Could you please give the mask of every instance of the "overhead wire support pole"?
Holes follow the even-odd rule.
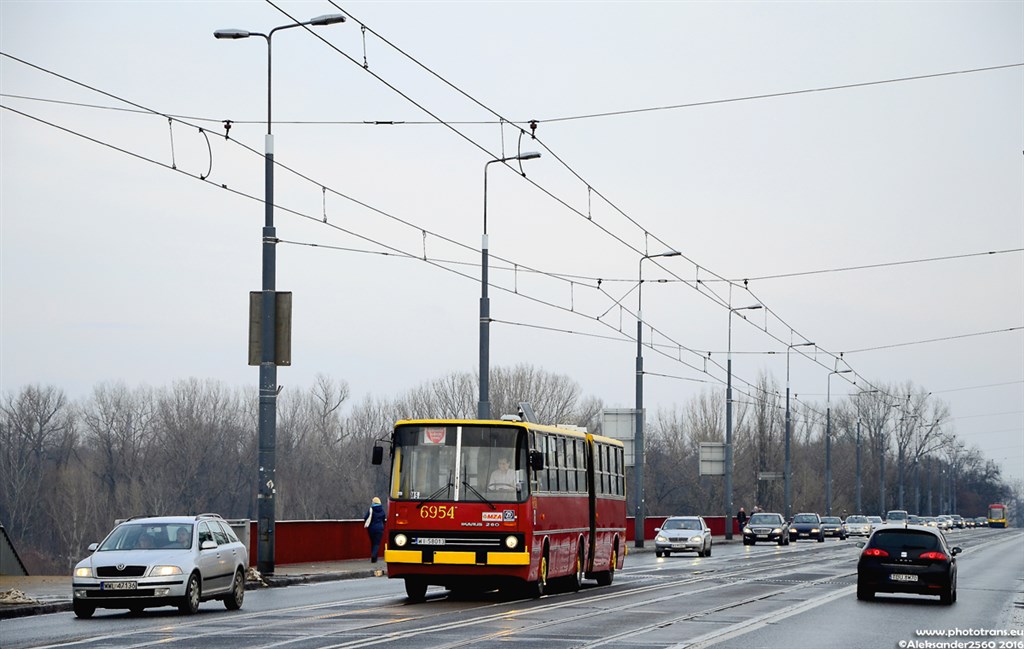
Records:
[[[272,575],[275,569],[276,487],[276,431],[278,386],[277,381],[277,347],[276,332],[277,308],[276,275],[276,245],[278,241],[274,224],[274,152],[272,128],[272,38],[277,31],[310,25],[323,26],[345,22],[345,17],[340,14],[329,14],[304,22],[291,23],[273,28],[266,34],[235,29],[217,30],[214,38],[235,40],[256,36],[264,38],[267,44],[267,132],[265,138],[265,221],[262,231],[262,274],[259,327],[260,333],[258,418],[257,537],[257,569],[264,574]]]
[[[785,438],[784,442],[785,448],[784,471],[784,514],[787,521],[792,517],[791,462],[791,421],[790,398],[790,352],[793,347],[814,346],[813,342],[787,345],[786,362],[786,399],[785,422]]]
[[[731,317],[734,311],[749,310],[756,310],[764,307],[760,303],[750,306],[729,308],[728,323],[727,368],[726,413],[725,466],[724,493],[725,521],[725,538],[730,541],[733,536],[733,440],[732,415],[732,365],[731,342]]]
[[[634,531],[634,544],[636,548],[643,548],[645,543],[644,486],[643,466],[644,460],[643,372],[642,333],[643,320],[642,315],[642,275],[643,261],[654,258],[682,256],[677,250],[651,255],[643,254],[638,263],[638,301],[636,338],[637,348],[635,367],[635,428],[633,458],[634,456],[635,504]]]
[[[487,161],[484,166],[483,177],[483,230],[481,244],[481,294],[479,310],[479,392],[477,418],[481,420],[491,419],[491,412],[489,396],[489,349],[490,345],[489,332],[490,317],[488,289],[489,285],[488,268],[489,242],[487,224],[487,173],[489,166],[493,163],[503,163],[513,160],[523,161],[540,158],[541,154],[537,152],[523,152],[513,156],[497,158]]]
[[[827,379],[827,395],[825,443],[826,462],[825,463],[825,512],[827,516],[832,516],[831,453],[831,419],[830,396],[830,380],[832,375],[838,374],[851,373],[851,369],[844,370],[836,370],[829,373]]]

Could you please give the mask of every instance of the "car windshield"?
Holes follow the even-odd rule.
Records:
[[[97,550],[102,551],[142,550],[159,549],[186,549],[191,548],[193,525],[188,523],[159,523],[124,523],[115,528],[101,544]]]
[[[915,531],[911,529],[901,529],[887,530],[883,529],[875,533],[871,541],[871,547],[883,549],[892,554],[902,552],[923,552],[941,549],[939,538],[934,534],[923,531]]]
[[[667,519],[663,525],[663,529],[670,530],[678,529],[687,530],[695,530],[700,529],[700,525],[698,521],[694,519]]]
[[[841,519],[837,517],[822,517],[822,523],[839,524],[841,523]]]
[[[749,525],[778,525],[782,524],[782,517],[778,514],[768,514],[756,513],[751,516],[748,522]]]
[[[881,523],[882,521],[881,517],[877,516],[869,516],[869,521],[873,523]]]
[[[869,522],[867,518],[863,516],[851,516],[846,519],[846,523],[851,524],[851,523],[864,524]]]
[[[818,523],[817,517],[811,514],[799,514],[795,516],[793,522],[796,523]]]

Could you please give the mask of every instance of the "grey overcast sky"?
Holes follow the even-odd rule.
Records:
[[[787,342],[814,341],[820,348],[791,356],[792,391],[820,410],[870,384],[915,384],[950,404],[949,430],[999,463],[1009,479],[1024,475],[1024,2],[338,2],[64,2],[0,0],[0,235],[0,388],[10,392],[32,383],[53,384],[80,398],[102,381],[158,385],[193,376],[255,387],[258,371],[246,365],[248,292],[259,289],[268,50],[263,39],[214,40],[214,29],[239,28],[256,32],[344,9],[346,24],[278,32],[273,39],[273,117],[277,170],[278,289],[294,291],[293,366],[278,372],[284,389],[310,386],[318,372],[348,381],[356,398],[394,396],[429,379],[477,368],[484,163],[493,157],[537,150],[544,155],[519,167],[489,166],[487,203],[491,258],[492,365],[527,363],[570,376],[609,407],[633,407],[637,271],[641,254],[678,250],[682,256],[643,263],[648,414],[682,407],[701,391],[724,390],[729,306],[767,306],[731,317],[735,384],[742,394],[764,372],[785,388]]]

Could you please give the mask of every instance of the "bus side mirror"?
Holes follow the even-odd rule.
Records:
[[[530,467],[536,471],[544,470],[544,456],[542,452],[537,450],[532,450],[529,455]]]
[[[383,447],[378,444],[375,444],[372,451],[372,465],[381,465],[383,461]]]

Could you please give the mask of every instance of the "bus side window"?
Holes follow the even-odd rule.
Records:
[[[551,459],[548,454],[547,443],[547,434],[537,433],[537,448],[543,452],[545,465],[543,469],[539,472],[540,476],[540,491],[550,491],[550,465]]]
[[[590,460],[588,452],[592,447],[585,441],[581,441],[581,451],[582,461],[583,477],[582,490],[588,493],[590,492],[589,476],[588,471]]]
[[[570,492],[578,492],[577,472],[576,468],[577,466],[576,449],[578,441],[574,438],[567,441],[567,458],[568,480],[568,488]]]
[[[617,493],[620,495],[625,495],[625,476],[624,453],[624,448],[617,448],[616,453],[618,465],[618,472],[617,470],[619,488]]]
[[[552,435],[549,439],[550,456],[552,460],[551,491],[561,491],[561,482],[564,482],[564,479],[560,481],[559,479],[562,472],[560,468],[561,464],[558,449],[559,437]]]

